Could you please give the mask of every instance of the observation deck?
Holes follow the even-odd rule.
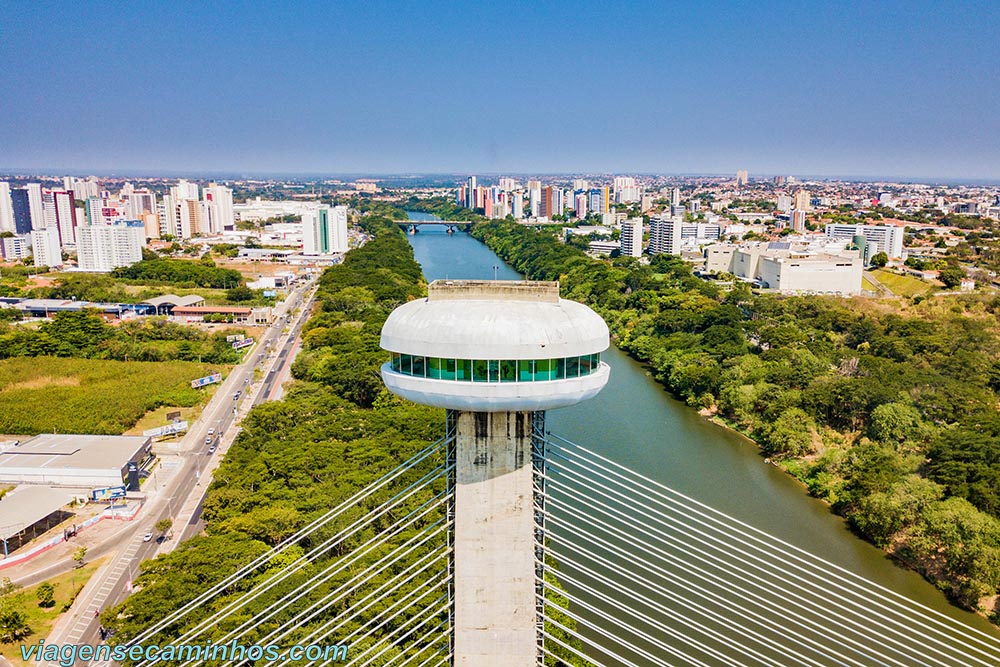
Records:
[[[596,395],[609,380],[609,367],[599,357],[609,346],[608,327],[600,316],[583,304],[559,298],[558,283],[519,281],[435,281],[429,286],[428,297],[403,304],[390,315],[382,329],[380,347],[390,352],[391,358],[381,369],[384,384],[395,394],[418,403],[450,409],[481,412],[536,411],[569,406]]]

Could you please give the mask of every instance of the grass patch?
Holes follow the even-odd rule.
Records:
[[[222,370],[219,366],[189,362],[132,362],[54,357],[20,357],[0,361],[0,434],[35,434],[45,432],[103,434],[120,434],[136,425],[149,412],[165,406],[196,407],[207,402],[209,394],[203,390],[190,389],[190,380]]]
[[[26,615],[28,625],[33,632],[20,643],[31,644],[48,637],[57,618],[67,610],[69,606],[89,580],[104,562],[106,558],[87,563],[84,567],[57,576],[46,582],[53,585],[55,605],[46,609],[38,605],[37,591],[41,584],[15,591],[7,596],[10,604]],[[1,654],[13,664],[20,666],[37,665],[37,663],[21,661],[19,645],[4,645]]]
[[[203,400],[196,405],[188,407],[178,406],[162,406],[148,412],[133,426],[124,432],[123,435],[142,435],[143,431],[167,425],[169,422],[166,417],[168,413],[180,411],[180,421],[187,421],[192,425],[198,418],[219,384],[206,386],[200,390],[205,393]]]
[[[866,278],[862,277],[862,289],[871,292],[877,293],[878,289],[875,285]]]
[[[897,274],[883,269],[880,269],[872,272],[876,279],[895,294],[899,296],[912,296],[920,294],[924,294],[935,288],[932,285],[913,276]]]

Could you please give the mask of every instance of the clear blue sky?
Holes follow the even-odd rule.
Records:
[[[24,2],[8,0],[0,8],[0,167],[132,170],[275,172],[555,172],[578,171],[728,173],[744,167],[754,173],[883,175],[1000,178],[1000,2],[631,2],[396,2],[152,3]]]

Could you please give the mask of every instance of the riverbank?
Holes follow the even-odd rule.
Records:
[[[658,255],[649,267],[625,258],[610,262],[590,259],[547,234],[504,223],[478,224],[472,234],[530,279],[560,279],[565,297],[587,302],[605,317],[622,350],[646,364],[655,380],[694,409],[714,409],[724,426],[751,439],[761,451],[847,520],[854,531],[903,562],[926,564],[917,570],[961,606],[988,616],[1000,585],[1000,550],[1000,521],[981,508],[992,508],[989,486],[977,496],[945,476],[949,464],[970,453],[965,437],[970,414],[993,428],[997,396],[985,376],[1000,349],[990,304],[966,298],[957,314],[921,304],[919,312],[902,312],[866,302],[824,298],[761,298],[741,289],[727,294],[691,275],[688,267],[677,259]],[[991,471],[986,463],[968,474]]]

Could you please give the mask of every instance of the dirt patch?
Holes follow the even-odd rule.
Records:
[[[38,389],[55,386],[80,386],[80,379],[76,376],[64,376],[58,377],[44,376],[31,379],[16,383],[0,389],[0,391],[4,391],[20,389]]]

